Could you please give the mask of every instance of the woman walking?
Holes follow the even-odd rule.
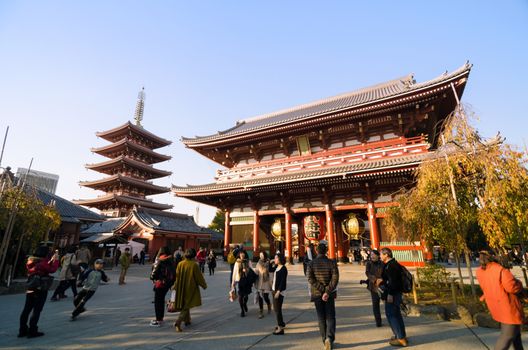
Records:
[[[241,310],[240,316],[244,318],[248,310],[247,304],[249,295],[252,291],[252,285],[255,281],[256,275],[252,269],[246,256],[245,251],[241,250],[234,266],[232,282],[232,288],[237,290],[239,303]]]
[[[176,279],[173,288],[176,292],[175,309],[180,311],[180,315],[174,325],[176,332],[182,332],[181,323],[185,322],[186,327],[191,324],[190,309],[201,305],[201,297],[199,287],[206,289],[207,285],[198,265],[195,260],[196,252],[194,248],[190,248],[185,251],[184,258],[178,265],[176,271]]]
[[[256,266],[255,272],[258,274],[258,278],[255,284],[256,289],[258,294],[258,300],[260,312],[259,313],[259,319],[264,317],[263,309],[263,305],[264,301],[266,302],[268,311],[268,315],[271,311],[271,303],[269,298],[269,294],[271,291],[270,264],[270,263],[266,253],[264,251],[260,253],[260,258]]]
[[[49,287],[53,279],[48,275],[57,271],[59,264],[59,257],[57,252],[49,259],[47,258],[49,250],[45,245],[37,248],[33,256],[29,257],[26,266],[28,274],[28,288],[26,292],[26,298],[24,308],[20,316],[20,325],[18,337],[26,337],[31,338],[43,336],[45,334],[38,331],[38,323],[40,315],[46,301]],[[30,313],[33,313],[29,322],[29,328],[27,324]]]
[[[207,263],[209,271],[209,275],[214,275],[214,271],[216,267],[216,258],[214,253],[211,249],[207,258]]]
[[[523,323],[524,315],[522,306],[516,294],[522,291],[522,283],[513,276],[511,272],[500,265],[488,251],[481,251],[479,256],[480,268],[476,272],[478,280],[483,292],[481,300],[485,300],[492,317],[495,320],[501,324],[501,332],[494,348],[496,350],[508,350],[512,344],[515,350],[522,350],[523,348],[521,337],[521,327]]]
[[[276,254],[274,260],[274,275],[272,287],[273,305],[276,315],[277,321],[277,325],[273,333],[275,335],[283,335],[286,324],[284,322],[282,312],[282,308],[286,286],[288,271],[285,266],[285,259],[284,255],[280,254]]]
[[[79,267],[77,259],[75,254],[76,250],[74,246],[69,247],[65,256],[61,260],[61,269],[59,277],[60,284],[56,288],[50,300],[55,301],[66,297],[65,293],[67,289],[71,287],[73,293],[73,297],[77,297],[77,292],[76,283],[77,275],[79,271]]]
[[[157,256],[156,261],[153,266],[150,278],[154,284],[154,303],[156,319],[151,321],[150,325],[154,327],[160,327],[162,324],[164,319],[165,303],[165,297],[168,291],[175,281],[176,270],[173,258],[169,248],[165,246],[160,249]]]

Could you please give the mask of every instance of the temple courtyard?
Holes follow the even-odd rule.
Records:
[[[290,266],[287,292],[284,307],[284,315],[287,323],[286,334],[282,336],[271,335],[275,324],[274,314],[267,315],[264,319],[258,320],[258,306],[250,302],[248,316],[244,318],[239,317],[238,303],[229,303],[228,298],[228,268],[220,262],[216,275],[210,276],[206,273],[208,289],[202,292],[203,307],[192,309],[192,326],[184,328],[184,333],[176,333],[172,325],[177,314],[167,314],[165,326],[158,328],[149,327],[149,322],[154,315],[152,285],[148,278],[150,266],[133,266],[129,271],[126,285],[118,286],[118,270],[108,271],[111,283],[101,286],[87,305],[87,311],[74,322],[68,320],[72,310],[71,297],[58,302],[47,302],[39,323],[40,329],[45,333],[45,337],[34,339],[17,339],[18,318],[24,302],[24,294],[0,296],[0,349],[197,349],[255,349],[322,349],[322,344],[318,331],[315,311],[308,298],[307,282],[302,272],[302,264]],[[372,314],[369,293],[358,281],[364,277],[362,265],[344,265],[339,268],[341,275],[337,303],[337,328],[336,349],[391,349],[387,342],[391,332],[385,321],[383,328],[375,328]],[[429,320],[417,317],[405,317],[411,347],[415,349],[491,349],[499,334],[498,330],[468,327],[461,323]],[[525,336],[524,343],[528,345]]]

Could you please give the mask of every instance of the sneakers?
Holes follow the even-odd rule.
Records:
[[[153,327],[161,327],[162,323],[162,321],[153,320],[150,322],[150,326]]]
[[[408,342],[406,338],[401,338],[403,339],[391,339],[389,343],[390,345],[395,346],[405,347],[408,346]]]

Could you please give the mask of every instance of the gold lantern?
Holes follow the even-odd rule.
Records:
[[[341,225],[343,232],[347,235],[350,240],[359,240],[361,235],[365,232],[365,224],[363,220],[357,218],[356,214],[350,213],[347,218],[342,221]]]
[[[277,242],[282,240],[283,222],[280,218],[276,218],[274,222],[271,226],[271,232]]]

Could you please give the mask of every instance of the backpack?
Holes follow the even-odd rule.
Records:
[[[236,258],[234,254],[232,253],[234,252],[230,252],[227,257],[227,261],[229,265],[235,264],[236,260]]]
[[[402,271],[402,292],[404,293],[408,293],[412,292],[413,288],[413,276],[408,270],[406,267],[400,264]]]

